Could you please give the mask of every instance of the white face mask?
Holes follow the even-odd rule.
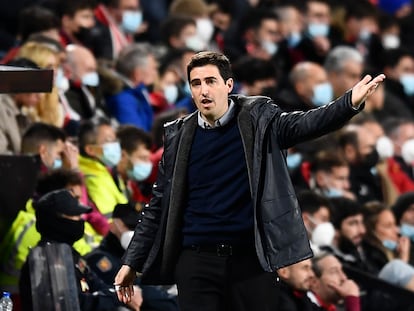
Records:
[[[389,34],[385,34],[382,38],[382,44],[385,49],[394,49],[399,47],[400,45],[400,39],[397,35]]]
[[[405,163],[412,165],[414,164],[414,139],[410,139],[403,143],[401,150],[401,155]]]
[[[392,157],[394,154],[394,146],[391,140],[387,136],[383,136],[379,138],[376,143],[376,149],[381,160],[382,159],[386,159]]]
[[[120,240],[121,246],[126,250],[128,248],[130,241],[131,241],[134,234],[134,231],[127,231],[123,233],[122,234]]]
[[[178,96],[178,87],[174,84],[170,84],[172,85],[167,85],[163,90],[164,95],[168,103],[168,104],[172,105],[175,104],[176,101]]]
[[[209,18],[201,18],[196,20],[197,34],[202,41],[207,45],[210,41],[213,35],[214,31],[214,26],[212,22]]]
[[[191,49],[197,52],[200,51],[201,51],[205,48],[205,44],[201,38],[196,34],[197,35],[194,35],[185,39],[185,43],[186,47]]]
[[[331,222],[324,222],[316,226],[312,233],[311,239],[312,243],[318,246],[331,245],[333,241],[335,233],[335,230]]]

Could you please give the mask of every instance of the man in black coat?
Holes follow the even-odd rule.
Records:
[[[234,87],[230,63],[224,55],[214,52],[201,52],[193,56],[187,68],[187,76],[198,111],[166,126],[164,150],[157,181],[154,185],[152,201],[145,209],[142,221],[136,228],[135,233],[123,259],[123,264],[115,279],[119,299],[127,303],[133,293],[132,285],[137,272],[143,272],[142,281],[156,283],[177,282],[180,310],[278,310],[271,302],[275,294],[276,270],[311,257],[312,253],[309,244],[285,161],[286,149],[299,142],[325,134],[341,127],[360,110],[361,104],[385,78],[383,74],[373,78],[366,76],[349,92],[335,102],[320,108],[306,112],[285,113],[267,97],[247,97],[239,95],[229,95]]]

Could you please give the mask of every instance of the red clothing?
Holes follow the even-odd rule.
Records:
[[[400,194],[411,191],[414,191],[414,182],[401,168],[399,163],[393,158],[389,158],[388,157],[387,162],[388,173],[393,183],[397,189],[400,193]]]

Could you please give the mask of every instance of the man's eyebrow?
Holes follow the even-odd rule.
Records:
[[[213,80],[211,79],[217,80],[217,77],[213,76],[209,76],[207,77],[206,77],[202,80]],[[191,83],[195,81],[201,81],[201,80],[200,78],[197,78],[190,80],[190,84]]]

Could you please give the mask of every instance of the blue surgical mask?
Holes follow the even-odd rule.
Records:
[[[397,242],[392,240],[383,240],[382,243],[385,248],[392,251],[395,251],[397,247]]]
[[[176,102],[178,95],[178,87],[174,84],[170,84],[172,85],[167,85],[163,90],[164,95],[166,99],[169,104],[173,104]]]
[[[403,236],[409,237],[414,243],[414,226],[409,224],[403,223],[400,228],[400,234]]]
[[[288,168],[289,170],[293,170],[297,168],[301,164],[302,160],[302,155],[299,153],[290,153],[292,154],[288,154],[286,159]]]
[[[331,187],[324,191],[324,194],[328,197],[330,198],[341,197],[343,196],[343,192],[339,189]]]
[[[109,142],[111,143],[106,143],[102,145],[103,153],[101,157],[101,161],[108,167],[112,167],[116,166],[119,162],[121,158],[121,148],[119,142]]]
[[[314,86],[313,91],[312,103],[316,106],[321,106],[327,104],[332,101],[333,97],[333,89],[330,83],[329,82],[325,82],[325,83],[318,84]]]
[[[82,78],[82,84],[87,86],[96,87],[99,85],[99,77],[97,73],[98,72],[88,72],[90,73],[86,73]]]
[[[302,36],[300,32],[292,32],[287,38],[287,42],[289,47],[293,48],[297,46],[300,42],[302,40]]]
[[[148,178],[150,175],[153,167],[152,162],[138,162],[134,164],[132,169],[127,171],[128,177],[134,180],[138,181],[142,181]]]
[[[262,47],[268,54],[273,56],[273,55],[277,53],[278,49],[278,45],[274,42],[265,40],[261,43]]]
[[[403,74],[400,78],[400,83],[402,84],[405,94],[408,96],[414,95],[414,74]]]
[[[55,86],[61,91],[66,92],[69,88],[69,81],[66,76],[65,76],[62,68],[58,68],[56,74]]]
[[[321,37],[325,37],[328,35],[329,31],[329,25],[324,23],[310,23],[308,26],[308,32],[311,38],[318,37],[323,36]]]
[[[135,33],[141,24],[143,20],[143,15],[141,11],[135,10],[127,10],[123,12],[122,19],[122,27],[126,33]]]
[[[57,169],[61,168],[63,164],[62,159],[58,158],[56,158],[53,163],[53,167],[51,168],[56,169]]]
[[[368,41],[371,37],[372,34],[371,33],[368,29],[361,29],[361,31],[359,33],[359,39],[362,41]]]

